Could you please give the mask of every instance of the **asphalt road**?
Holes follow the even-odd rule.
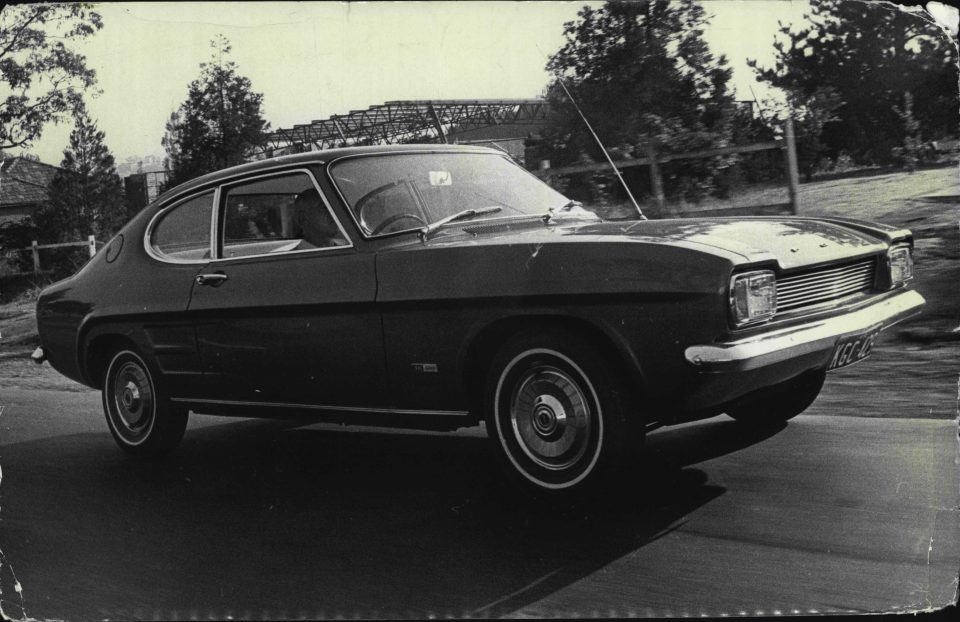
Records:
[[[585,511],[563,513],[532,507],[503,489],[481,429],[449,435],[366,433],[300,423],[194,417],[181,449],[164,464],[145,465],[128,460],[114,446],[101,415],[97,393],[0,388],[0,465],[0,546],[7,563],[0,565],[4,613],[13,618],[22,614],[11,571],[21,585],[25,612],[34,619],[154,619],[479,616],[683,616],[911,610],[953,603],[960,560],[960,521],[956,423],[946,420],[804,415],[780,428],[753,433],[725,417],[653,432],[641,470],[622,496]]]

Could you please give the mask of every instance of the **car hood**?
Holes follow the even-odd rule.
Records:
[[[795,267],[830,262],[880,251],[887,245],[882,230],[863,226],[855,229],[840,223],[815,219],[752,219],[715,219],[648,221],[638,223],[633,230],[645,230],[645,234],[665,239],[696,243],[737,253],[752,262],[773,258],[784,271]],[[643,226],[652,222],[652,227]]]
[[[430,247],[499,244],[537,244],[567,242],[635,242],[679,245],[727,256],[736,254],[739,263],[776,262],[782,270],[842,260],[882,251],[891,241],[909,238],[910,232],[882,225],[850,220],[790,217],[673,219],[619,222],[557,222],[555,226],[546,227],[539,223],[519,225],[501,220],[447,228],[423,246]],[[407,242],[416,246],[420,242]]]

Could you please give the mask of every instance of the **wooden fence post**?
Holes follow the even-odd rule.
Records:
[[[32,253],[34,274],[38,276],[40,273],[40,259],[38,245],[38,241],[33,239],[31,247]]]
[[[92,259],[96,253],[96,240],[94,235],[89,235],[87,241],[88,239],[88,247],[89,255]]]
[[[800,206],[799,195],[799,179],[794,130],[792,116],[787,116],[785,123],[785,153],[791,211],[792,215],[798,215]]]
[[[665,200],[660,172],[656,157],[656,151],[652,139],[646,140],[646,151],[649,162],[651,186],[660,217],[663,217],[665,209]]]

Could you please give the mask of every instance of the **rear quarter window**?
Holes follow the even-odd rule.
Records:
[[[176,260],[201,260],[210,258],[210,235],[214,192],[210,192],[191,198],[170,209],[162,215],[154,226],[150,238],[150,243],[155,252],[162,256]]]

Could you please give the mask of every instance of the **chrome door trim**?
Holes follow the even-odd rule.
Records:
[[[312,171],[308,167],[272,169],[250,177],[235,179],[227,183],[220,183],[213,188],[208,187],[198,192],[185,195],[174,203],[158,211],[151,219],[145,231],[143,241],[145,250],[150,257],[164,263],[186,265],[204,265],[214,262],[226,262],[265,257],[284,257],[289,255],[355,248],[352,238],[347,232],[328,199],[320,187]],[[218,257],[218,223],[220,219],[221,208],[220,201],[223,188],[252,180],[281,175],[287,173],[305,173],[318,193],[325,207],[333,218],[348,245],[274,253],[266,253],[228,258]],[[193,260],[177,259],[164,255],[153,248],[150,239],[156,225],[161,217],[185,202],[207,193],[213,190],[213,202],[210,229],[210,255],[209,259]]]
[[[333,218],[339,230],[348,244],[343,246],[337,246],[289,251],[281,253],[265,253],[226,258],[220,257],[216,250],[219,249],[218,239],[212,238],[214,249],[211,255],[211,262],[220,263],[266,257],[279,258],[297,254],[312,253],[355,248],[353,241],[346,231],[331,204],[320,187],[313,173],[307,168],[294,168],[289,169],[273,171],[237,180],[218,186],[218,193],[213,222],[215,228],[220,219],[221,208],[220,195],[222,189],[229,190],[228,186],[236,185],[264,178],[280,176],[291,173],[305,173],[308,177],[316,190],[328,212]]]
[[[236,406],[246,406],[269,407],[342,412],[381,414],[450,416],[465,417],[470,414],[466,411],[440,410],[420,410],[376,408],[301,404],[287,403],[226,400],[178,398],[170,398],[172,402],[195,404],[202,404]]]
[[[186,195],[160,210],[152,217],[147,226],[144,233],[143,243],[145,251],[151,258],[164,263],[183,265],[202,265],[211,261],[215,244],[213,234],[210,239],[210,248],[211,258],[197,260],[177,259],[163,254],[152,246],[151,237],[157,224],[162,217],[186,202],[211,192],[213,203],[211,211],[213,217],[216,212],[216,203],[219,198],[219,187],[215,188],[206,188],[195,193]],[[211,235],[215,225],[211,224]],[[214,217],[211,223],[215,223]]]

